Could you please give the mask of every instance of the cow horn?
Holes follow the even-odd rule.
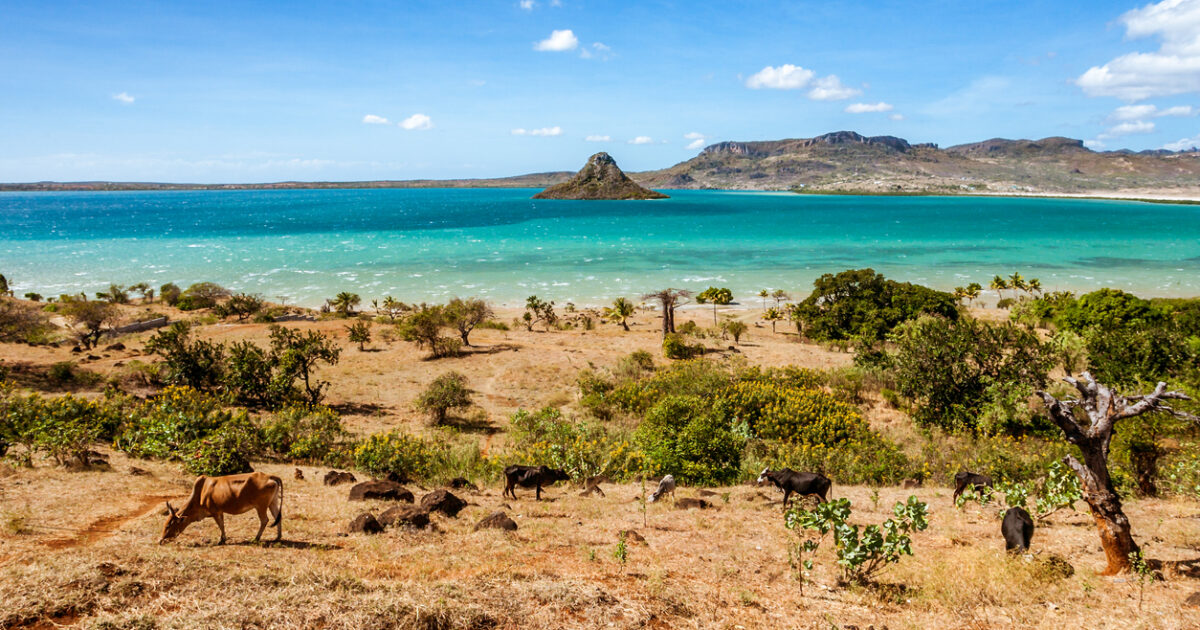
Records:
[[[167,500],[166,502],[166,506],[170,515],[175,517],[175,510]]]

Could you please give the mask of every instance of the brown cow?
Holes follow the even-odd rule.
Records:
[[[259,472],[216,477],[201,476],[195,481],[192,493],[185,506],[178,511],[167,502],[169,516],[162,533],[160,545],[176,537],[191,523],[211,517],[215,520],[220,530],[219,545],[226,541],[224,514],[241,514],[253,509],[257,511],[260,521],[260,527],[253,541],[258,542],[268,522],[268,510],[275,518],[273,525],[277,530],[276,542],[282,537],[281,521],[282,517],[283,485],[280,477]]]

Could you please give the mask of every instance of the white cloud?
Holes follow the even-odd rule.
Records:
[[[643,144],[649,144],[653,143],[653,139],[648,136],[638,136],[628,141],[628,144],[640,145]]]
[[[905,116],[899,113],[893,113],[888,116],[889,119],[895,121],[901,121],[905,119]]]
[[[1157,37],[1160,41],[1159,50],[1152,52],[1136,52],[1122,55],[1103,65],[1090,68],[1075,81],[1088,96],[1109,96],[1133,102],[1153,97],[1200,91],[1200,0],[1164,0],[1126,12],[1119,20],[1125,25],[1127,38]]]
[[[1174,151],[1181,151],[1190,150],[1197,147],[1200,147],[1200,134],[1191,138],[1186,138],[1163,145],[1163,149]]]
[[[431,119],[428,115],[417,113],[400,122],[399,126],[407,130],[423,130],[432,128],[433,126]]]
[[[1155,122],[1140,121],[1133,121],[1123,122],[1111,127],[1100,138],[1106,138],[1134,134],[1149,133],[1155,130]]]
[[[594,42],[591,46],[591,50],[584,48],[580,48],[580,56],[585,59],[598,58],[602,60],[608,60],[613,56],[611,47],[600,42]]]
[[[549,38],[538,42],[534,46],[534,50],[543,51],[559,52],[573,50],[578,46],[579,41],[571,29],[564,30],[553,30]]]
[[[685,148],[692,150],[703,148],[705,145],[705,138],[700,138],[694,140],[688,144],[687,144]]]
[[[112,96],[113,99],[118,101],[124,104],[133,104],[136,99],[132,96],[125,92],[121,92]]]
[[[840,80],[836,75],[830,75],[817,80],[813,83],[813,87],[808,93],[809,98],[815,100],[841,100],[862,94],[861,90],[843,85]]]
[[[701,148],[705,145],[707,138],[704,134],[697,132],[689,132],[683,136],[685,139],[693,141],[686,145],[686,148],[692,150]]]
[[[524,10],[531,11],[534,7],[536,3],[532,0],[520,0],[519,7]]]
[[[585,137],[585,141],[592,142],[607,142],[611,141],[611,137],[608,135],[589,135]]]
[[[845,108],[845,112],[854,114],[865,113],[879,113],[892,111],[894,106],[885,102],[874,103],[876,104],[862,103],[857,103],[849,105]]]
[[[1129,105],[1118,107],[1108,117],[1110,121],[1117,121],[1140,120],[1148,118],[1175,117],[1181,117],[1192,116],[1199,112],[1191,106],[1175,106],[1160,110],[1154,105],[1144,104],[1142,105]]]
[[[381,124],[383,125],[390,124],[390,122],[387,118],[371,114],[368,114],[363,117],[362,122],[366,124]]]
[[[551,136],[558,136],[562,134],[562,129],[558,126],[546,127],[535,129],[516,128],[511,130],[512,135]]]
[[[785,64],[778,67],[767,66],[747,79],[745,85],[753,89],[767,88],[772,89],[799,89],[805,87],[816,74],[811,70],[790,64]]]

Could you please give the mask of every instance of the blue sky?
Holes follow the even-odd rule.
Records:
[[[0,181],[83,180],[230,182],[486,177],[578,168],[593,151],[608,150],[626,170],[661,168],[689,158],[710,142],[804,137],[842,129],[949,145],[995,137],[1067,136],[1088,140],[1091,147],[1140,149],[1200,145],[1200,0],[1167,0],[1157,3],[1073,2],[700,2],[551,0],[478,2],[16,2],[0,0]]]

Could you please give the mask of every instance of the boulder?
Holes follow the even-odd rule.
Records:
[[[1183,604],[1185,607],[1200,608],[1200,591],[1191,593],[1185,600]]]
[[[479,521],[474,527],[474,531],[478,531],[482,529],[499,529],[509,531],[514,531],[518,529],[518,525],[503,511],[496,511]]]
[[[414,501],[414,494],[396,482],[389,481],[366,481],[354,485],[349,492],[349,501],[361,501],[370,499],[379,500],[404,501],[410,503]]]
[[[381,525],[388,528],[405,527],[420,529],[429,525],[429,515],[423,508],[413,505],[401,505],[392,507],[382,513],[378,519]]]
[[[464,489],[474,491],[478,490],[477,486],[464,477],[456,477],[449,482],[449,487],[455,489]]]
[[[420,504],[427,512],[439,511],[450,517],[454,517],[466,506],[466,502],[443,488],[429,493],[422,497]]]
[[[703,499],[689,498],[685,498],[676,499],[675,504],[676,509],[690,509],[694,508],[699,509],[706,509],[712,507],[711,503]]]
[[[294,472],[294,476],[295,480],[304,480],[304,475],[303,471],[299,468],[295,468]]]
[[[623,538],[629,543],[636,543],[646,545],[647,543],[645,538],[637,531],[632,529],[630,530],[622,530],[618,535]]]
[[[353,483],[357,481],[353,474],[341,471],[331,470],[324,475],[323,481],[324,485],[333,486],[345,483]]]
[[[126,350],[126,346],[122,343],[118,342],[110,345],[104,348],[105,351],[122,351]]]
[[[354,518],[349,525],[349,532],[354,533],[376,534],[383,531],[383,527],[375,517],[370,512],[365,512]]]
[[[923,483],[921,479],[910,478],[906,479],[902,482],[902,489],[913,489],[922,487]]]

